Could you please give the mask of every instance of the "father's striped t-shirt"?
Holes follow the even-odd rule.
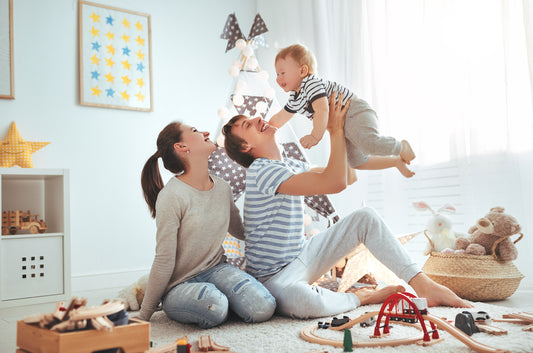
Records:
[[[258,158],[251,165],[247,171],[244,207],[244,213],[246,268],[247,272],[256,277],[274,274],[298,256],[304,244],[303,197],[276,193],[277,187],[294,175],[309,170],[308,163],[286,158],[281,161]]]
[[[317,99],[323,97],[329,98],[333,92],[342,93],[343,95],[343,107],[351,98],[356,98],[353,92],[336,82],[323,79],[316,75],[309,75],[302,80],[299,92],[293,91],[290,94],[289,99],[284,108],[284,109],[290,113],[298,113],[303,115],[310,119],[314,116],[314,110],[311,104]]]

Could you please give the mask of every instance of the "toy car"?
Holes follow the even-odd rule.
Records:
[[[336,317],[335,316],[331,322],[331,326],[334,327],[342,326],[343,325],[350,321],[349,317],[345,316],[344,315],[342,319],[339,319]]]
[[[367,327],[375,325],[376,321],[376,317],[374,315],[366,320],[360,323],[360,326],[363,327]]]

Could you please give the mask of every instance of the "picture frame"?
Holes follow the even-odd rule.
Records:
[[[13,0],[0,0],[0,98],[5,99],[15,99],[14,88],[14,71],[13,48]]]
[[[151,22],[150,15],[100,4],[79,0],[78,7],[79,35],[79,69],[80,105],[99,107],[143,111],[153,111],[152,59],[151,54]]]

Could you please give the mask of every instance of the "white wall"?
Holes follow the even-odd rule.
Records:
[[[51,141],[50,145],[31,155],[35,168],[70,168],[71,229],[73,289],[86,285],[92,274],[111,274],[103,277],[118,282],[125,277],[111,275],[125,271],[147,271],[152,263],[155,246],[155,226],[143,198],[140,183],[140,173],[146,160],[156,149],[155,143],[158,132],[170,121],[177,119],[203,130],[214,132],[218,125],[217,109],[225,103],[232,80],[227,70],[238,54],[235,50],[225,53],[226,41],[220,38],[228,13],[235,13],[247,36],[255,14],[255,2],[244,0],[147,1],[135,0],[108,0],[99,2],[110,6],[142,12],[151,15],[154,112],[140,112],[79,106],[78,93],[78,2],[74,0],[48,1],[27,0],[14,2],[14,40],[15,100],[0,100],[0,137],[4,138],[12,121],[16,122],[21,136],[28,141]]]

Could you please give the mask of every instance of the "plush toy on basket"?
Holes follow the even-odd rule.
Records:
[[[413,205],[417,210],[421,211],[430,210],[433,215],[429,220],[426,226],[426,230],[424,232],[429,241],[424,251],[424,255],[429,255],[432,251],[448,253],[453,253],[455,248],[455,242],[458,237],[464,235],[455,232],[452,228],[452,220],[441,212],[455,213],[456,211],[455,207],[451,204],[447,204],[440,208],[435,212],[427,203],[423,201],[418,202],[414,202]]]
[[[460,237],[455,242],[455,247],[459,253],[463,251],[468,254],[479,255],[487,255],[496,254],[501,261],[511,261],[517,259],[518,252],[514,244],[522,238],[523,234],[513,243],[510,238],[513,235],[517,234],[521,231],[521,227],[513,216],[504,213],[504,208],[500,207],[493,207],[488,214],[478,220],[476,225],[471,227],[467,233],[471,234],[470,238]]]

